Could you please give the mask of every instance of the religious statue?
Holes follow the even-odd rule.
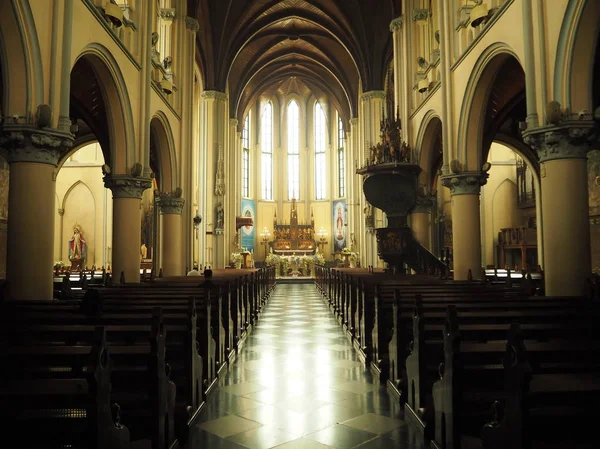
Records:
[[[147,251],[148,251],[146,246],[145,243],[142,243],[140,249],[140,253],[142,261],[143,260],[147,259]]]
[[[365,221],[365,225],[368,229],[373,227],[373,211],[371,203],[367,203],[364,209]]]
[[[338,205],[337,209],[336,228],[336,238],[340,240],[344,238],[343,227],[344,225],[344,221],[342,213],[342,209],[341,205]]]
[[[81,231],[81,227],[77,224],[75,224],[73,230],[73,235],[69,241],[69,247],[68,254],[69,260],[79,260],[84,261],[86,258],[87,248],[85,240]]]
[[[217,205],[216,210],[217,214],[216,225],[216,229],[218,229],[222,230],[224,226],[224,209],[223,204],[224,203],[220,202]]]

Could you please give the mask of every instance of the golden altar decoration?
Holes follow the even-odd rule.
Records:
[[[278,224],[276,212],[273,221],[273,238],[272,246],[274,254],[283,255],[300,255],[315,254],[316,243],[314,239],[314,216],[311,211],[311,220],[310,224],[298,224],[298,220],[295,197],[292,201],[292,208],[290,214],[290,220],[289,224]]]

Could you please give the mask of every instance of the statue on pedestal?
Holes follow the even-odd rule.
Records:
[[[79,266],[83,266],[84,262],[86,258],[87,250],[87,246],[84,238],[82,232],[80,225],[75,224],[73,228],[73,235],[69,241],[68,250],[68,257],[70,261],[77,261]]]

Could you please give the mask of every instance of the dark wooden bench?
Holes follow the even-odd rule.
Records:
[[[437,448],[458,448],[467,439],[480,439],[482,427],[486,421],[497,421],[489,405],[495,398],[503,402],[507,401],[505,381],[507,361],[502,365],[502,359],[510,358],[510,366],[517,361],[514,344],[508,345],[508,356],[506,342],[466,343],[460,330],[455,307],[449,306],[448,316],[444,330],[444,357],[439,379],[433,384],[432,393],[435,416],[435,433],[431,445]],[[598,381],[600,348],[600,342],[589,338],[557,339],[548,341],[522,340],[528,351],[532,374],[540,376],[527,398],[525,411],[529,417],[536,416],[538,422],[528,419],[526,432],[550,440],[562,437],[566,442],[582,436],[583,441],[588,441],[593,432],[584,422],[591,423],[600,390]],[[509,336],[508,340],[514,343],[514,336]],[[508,420],[514,419],[514,414]]]
[[[111,396],[111,379],[112,365],[111,356],[104,329],[100,326],[94,330],[94,340],[91,346],[62,346],[58,347],[2,344],[0,350],[2,373],[0,384],[0,418],[3,423],[2,442],[4,447],[23,448],[77,447],[126,449],[130,448],[130,436],[128,428],[121,424],[121,409]]]

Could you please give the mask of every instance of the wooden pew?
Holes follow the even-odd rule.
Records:
[[[506,359],[507,348],[505,342],[470,343],[465,341],[458,326],[455,307],[449,306],[448,317],[444,332],[444,363],[440,378],[433,386],[432,393],[435,412],[435,435],[430,446],[437,448],[460,448],[463,440],[480,438],[481,428],[486,421],[494,421],[489,405],[493,399],[507,400],[505,382],[507,368],[500,363],[502,359]],[[582,432],[587,429],[584,422],[590,422],[594,412],[594,399],[600,398],[598,358],[600,354],[600,345],[598,341],[587,338],[557,339],[546,341],[528,340],[523,343],[527,346],[533,373],[539,376],[533,392],[527,396],[528,434],[536,434],[540,437],[553,434],[549,439],[562,437],[566,441],[572,441],[571,433],[575,430]],[[509,335],[511,364],[516,363],[514,337]],[[534,414],[538,418],[536,423],[531,418]],[[509,421],[519,415],[510,415]],[[591,434],[588,427],[587,439]]]
[[[96,449],[108,448],[121,449],[130,449],[130,431],[120,423],[120,406],[111,400],[111,382],[112,362],[105,331],[101,326],[95,330],[94,343],[90,346],[61,346],[59,351],[52,351],[52,347],[40,346],[18,346],[3,344],[0,348],[0,357],[3,370],[0,385],[0,417],[5,427],[2,436],[2,444],[15,448],[85,447]]]

